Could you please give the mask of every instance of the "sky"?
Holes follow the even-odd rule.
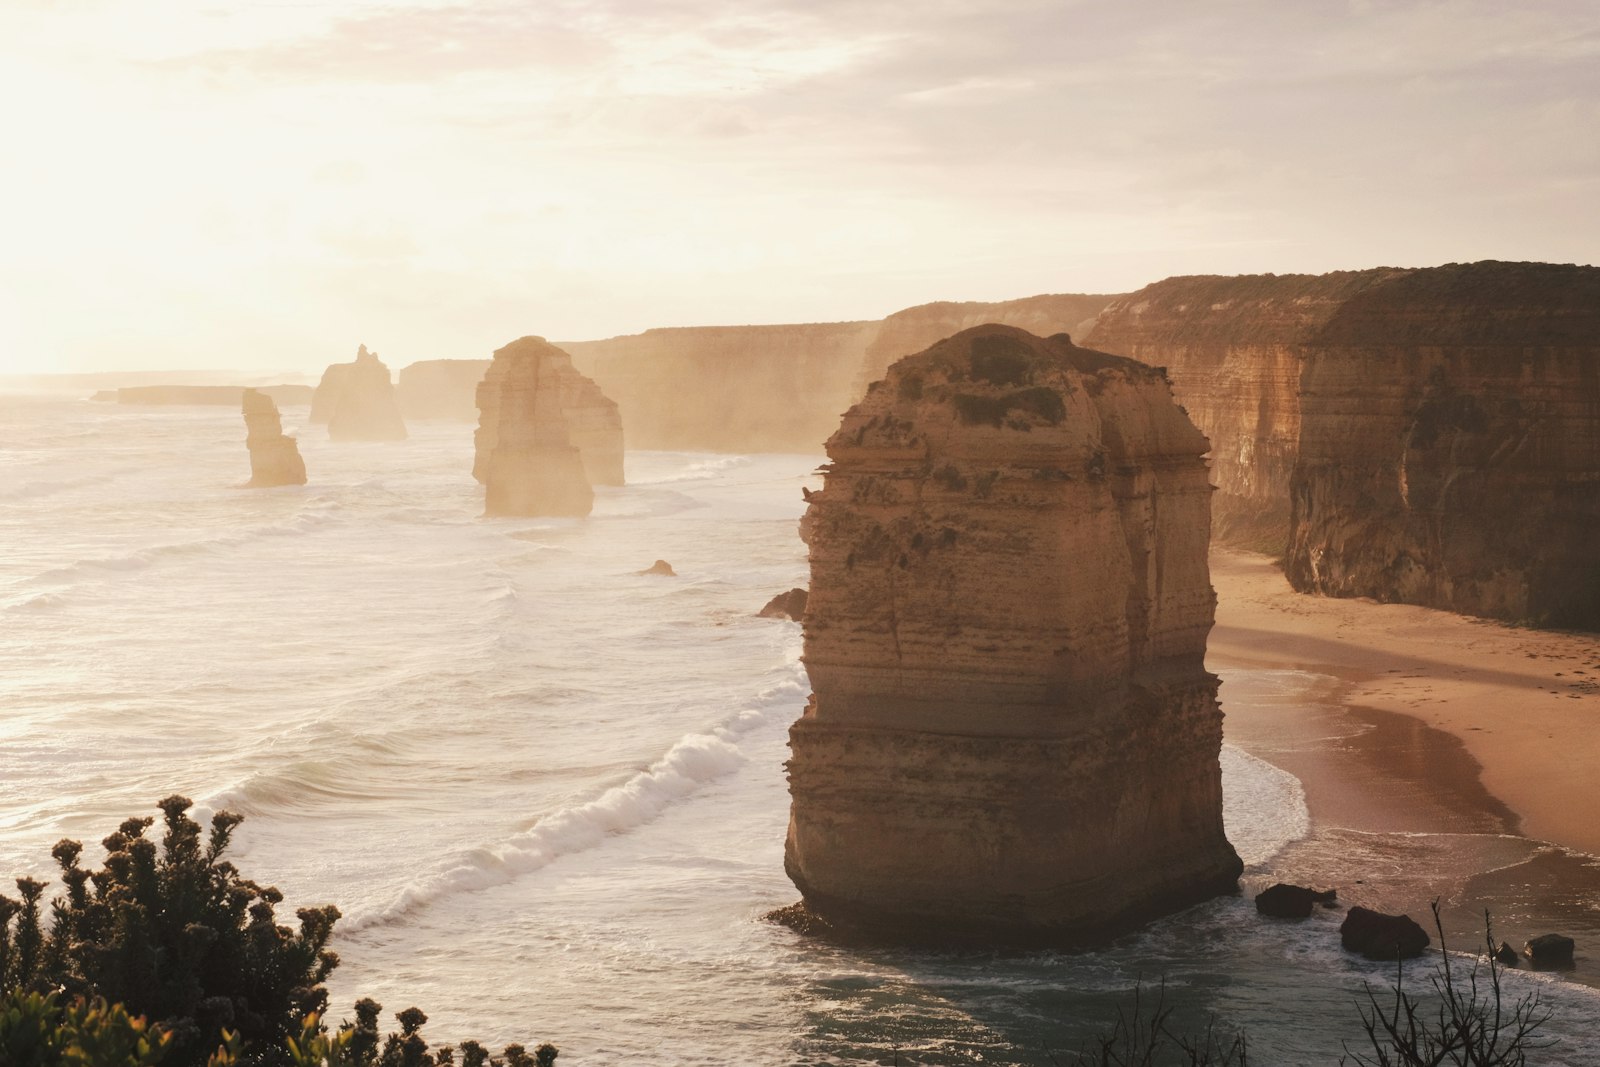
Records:
[[[1600,246],[1600,5],[1591,0],[1409,2],[1405,0],[408,0],[0,0],[0,373],[213,367],[318,370],[368,344],[394,368],[424,358],[479,358],[524,333],[574,341],[672,325],[872,319],[932,299],[998,300],[1046,292],[1124,292],[1173,274],[1302,272],[1499,258],[1594,263]]]

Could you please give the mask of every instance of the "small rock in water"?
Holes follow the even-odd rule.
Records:
[[[807,589],[795,588],[780,594],[771,599],[758,613],[759,617],[768,618],[784,618],[799,622],[803,617],[808,596]]]
[[[1351,908],[1340,928],[1341,941],[1344,948],[1376,961],[1413,958],[1421,955],[1431,942],[1429,935],[1407,915],[1392,916],[1358,906]]]
[[[1571,938],[1552,933],[1537,936],[1527,941],[1524,946],[1523,952],[1536,967],[1550,967],[1569,966],[1573,964],[1575,941]]]
[[[1498,949],[1495,953],[1495,958],[1502,964],[1508,967],[1515,967],[1519,959],[1518,955],[1508,942],[1502,941]]]
[[[1255,897],[1255,905],[1260,914],[1276,918],[1303,919],[1309,917],[1315,904],[1320,903],[1331,908],[1336,900],[1336,890],[1320,891],[1283,883],[1277,883]]]
[[[666,561],[658,559],[648,568],[635,573],[642,575],[676,576],[676,573],[670,564]]]

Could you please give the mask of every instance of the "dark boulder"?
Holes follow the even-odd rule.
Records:
[[[1421,955],[1431,942],[1429,935],[1407,915],[1392,916],[1358,906],[1351,908],[1340,928],[1341,942],[1345,949],[1359,954],[1370,960],[1389,960],[1413,958]]]
[[[784,618],[799,622],[804,615],[808,594],[806,589],[794,588],[771,599],[758,613],[761,618]]]
[[[1315,905],[1320,903],[1328,907],[1333,907],[1336,900],[1336,890],[1320,891],[1278,882],[1255,897],[1255,905],[1260,914],[1275,918],[1302,919],[1309,917]]]
[[[1523,952],[1535,967],[1565,967],[1573,965],[1574,959],[1575,941],[1571,938],[1552,933],[1537,936],[1527,941],[1524,946]]]
[[[1508,942],[1502,941],[1498,949],[1495,953],[1495,959],[1501,964],[1508,967],[1516,967],[1520,957]]]

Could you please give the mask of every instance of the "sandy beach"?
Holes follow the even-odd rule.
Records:
[[[1483,943],[1485,911],[1492,913],[1496,936],[1518,947],[1531,935],[1558,930],[1580,939],[1575,979],[1600,988],[1600,852],[1600,825],[1588,815],[1593,760],[1600,751],[1600,635],[1529,630],[1424,608],[1297,595],[1265,555],[1213,551],[1212,576],[1219,600],[1207,665],[1221,676],[1226,741],[1297,776],[1305,791],[1312,832],[1274,859],[1269,870],[1246,871],[1242,887],[1252,893],[1279,879],[1338,889],[1341,901],[1412,915],[1429,925],[1428,902],[1439,898],[1450,947],[1468,950]]]
[[[1480,770],[1481,787],[1515,817],[1511,827],[1530,837],[1600,856],[1600,823],[1591,812],[1596,758],[1600,756],[1600,635],[1524,629],[1420,607],[1307,596],[1293,592],[1267,556],[1214,551],[1211,575],[1220,600],[1207,660],[1214,671],[1236,666],[1299,669],[1336,677],[1349,686],[1341,698],[1355,708],[1412,717],[1456,739]],[[1458,760],[1413,769],[1435,773],[1446,792],[1474,792],[1460,778],[1471,766]],[[1405,726],[1389,722],[1386,732],[1396,743],[1381,745],[1385,759],[1404,759]]]

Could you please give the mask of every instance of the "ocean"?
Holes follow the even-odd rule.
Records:
[[[248,877],[281,888],[292,906],[332,903],[340,908],[332,1019],[362,996],[427,1012],[430,1042],[556,1043],[563,1064],[1057,1063],[1105,1029],[1140,988],[1147,1002],[1161,988],[1180,1028],[1244,1029],[1255,1064],[1332,1064],[1361,1031],[1356,1005],[1365,984],[1387,990],[1394,966],[1364,963],[1338,949],[1336,911],[1296,925],[1259,920],[1247,894],[1204,903],[1094,953],[983,953],[844,948],[813,942],[761,918],[799,896],[783,872],[786,732],[807,697],[798,624],[755,617],[768,597],[808,581],[796,525],[822,456],[629,452],[626,488],[601,488],[588,520],[482,519],[468,424],[417,422],[403,445],[336,445],[297,408],[285,409],[309,469],[309,486],[249,491],[243,422],[232,408],[133,408],[67,397],[0,395],[0,872],[50,876],[50,844],[66,836],[92,843],[173,792],[245,815],[232,856]],[[1230,744],[1222,752],[1228,827],[1254,887],[1339,855],[1421,847],[1395,840],[1320,836],[1293,775]],[[1554,1014],[1538,1064],[1596,1063],[1585,1036],[1600,1031],[1600,994],[1559,976],[1514,972],[1507,990],[1541,993]],[[1326,680],[1295,672],[1226,671],[1223,701],[1313,701]],[[1526,839],[1468,827],[1469,864],[1487,872],[1526,860]],[[1427,965],[1407,965],[1409,988],[1425,989]],[[677,578],[638,574],[663,558]]]

